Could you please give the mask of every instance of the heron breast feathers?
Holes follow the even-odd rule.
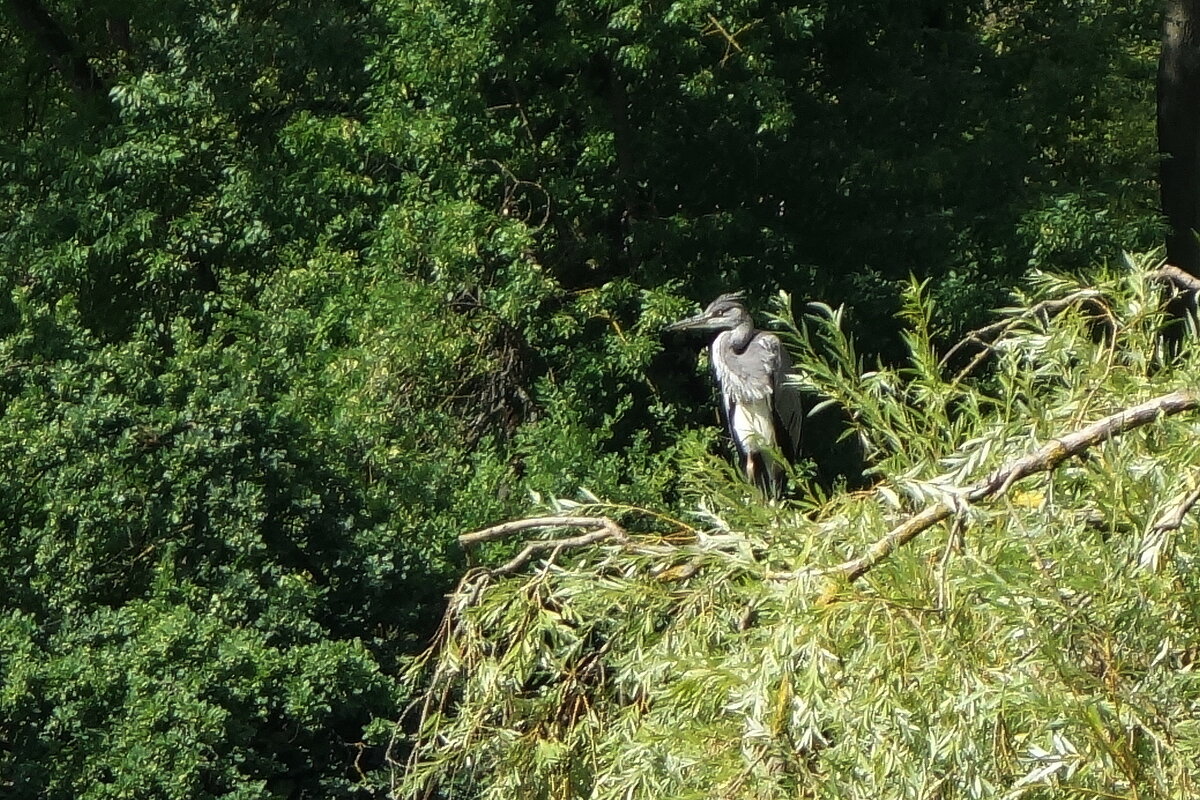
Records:
[[[733,404],[730,425],[734,438],[745,452],[757,452],[777,446],[771,405],[769,400],[763,400]]]

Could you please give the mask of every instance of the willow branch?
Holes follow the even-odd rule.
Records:
[[[1167,284],[1181,291],[1200,291],[1200,279],[1175,266],[1167,264],[1149,273],[1150,279],[1158,282]]]
[[[1051,472],[1066,460],[1115,437],[1158,420],[1200,407],[1200,396],[1190,391],[1178,391],[1151,399],[1103,418],[1080,429],[1051,440],[1032,453],[1009,462],[978,483],[956,493],[957,502],[939,501],[911,516],[868,547],[862,555],[834,566],[818,570],[772,573],[772,579],[784,580],[821,575],[842,577],[849,581],[857,580],[897,550],[940,522],[958,513],[961,502],[974,503],[1001,497],[1017,482],[1036,473]],[[461,545],[468,546],[500,539],[523,530],[563,527],[592,529],[587,533],[567,538],[528,540],[521,551],[506,563],[489,571],[493,575],[508,575],[517,572],[540,553],[551,552],[551,559],[563,550],[581,548],[607,541],[629,544],[628,533],[607,517],[547,516],[511,521],[458,537]],[[1200,489],[1184,497],[1155,526],[1180,525],[1183,516],[1200,500]]]
[[[1180,391],[1157,397],[1104,418],[1066,435],[1052,440],[1033,453],[1008,463],[960,495],[968,503],[1001,497],[1016,482],[1035,473],[1052,471],[1067,459],[1119,435],[1162,418],[1200,407],[1200,396],[1188,391]],[[896,550],[936,524],[957,512],[950,502],[938,501],[906,520],[870,546],[861,556],[823,570],[818,574],[842,576],[849,581],[857,580]],[[798,577],[798,573],[780,573],[774,577],[784,579]]]
[[[966,366],[955,375],[953,382],[957,383],[972,373],[994,350],[993,344],[1006,333],[1026,319],[1035,318],[1049,320],[1076,304],[1093,305],[1103,308],[1099,301],[1100,293],[1092,289],[1082,289],[1060,299],[1042,301],[1024,310],[1019,314],[987,325],[969,332],[943,356],[939,362],[939,368],[945,368],[955,354],[961,350],[973,345],[981,348]]]
[[[1163,532],[1177,530],[1182,526],[1183,519],[1200,500],[1200,487],[1180,496],[1158,519],[1151,527],[1151,531]]]
[[[531,561],[538,553],[551,552],[551,559],[563,550],[580,548],[611,540],[624,544],[629,541],[626,531],[610,519],[602,517],[546,516],[510,521],[475,532],[459,535],[459,543],[464,547],[504,538],[521,530],[568,527],[573,528],[590,528],[595,530],[577,536],[557,539],[543,539],[527,541],[521,551],[506,563],[489,571],[493,575],[509,575],[515,573]]]

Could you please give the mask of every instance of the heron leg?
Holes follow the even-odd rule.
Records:
[[[746,474],[748,482],[760,489],[768,497],[778,497],[781,492],[781,475],[777,465],[764,453],[753,451],[746,454]]]

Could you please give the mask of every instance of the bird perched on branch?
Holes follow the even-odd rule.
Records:
[[[808,456],[816,462],[818,482],[830,487],[840,475],[852,486],[860,485],[866,460],[861,438],[855,433],[842,437],[851,422],[845,409],[799,387],[791,360],[776,334],[757,330],[740,294],[722,294],[699,314],[667,326],[666,331],[700,331],[717,333],[710,346],[710,368],[719,388],[723,418],[743,462],[747,479],[772,497],[782,495],[785,474],[779,458],[793,461]]]

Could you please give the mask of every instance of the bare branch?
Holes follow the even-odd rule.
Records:
[[[514,574],[531,561],[534,556],[542,552],[550,551],[552,560],[560,552],[565,549],[581,548],[614,538],[614,534],[606,529],[558,540],[536,540],[528,541],[520,552],[507,562],[491,571],[492,575],[507,575]]]
[[[512,533],[523,530],[554,527],[601,528],[611,528],[623,532],[617,525],[607,518],[600,517],[546,516],[515,520],[496,525],[473,533],[463,534],[458,537],[460,545],[467,546],[503,538]]]
[[[1164,512],[1144,533],[1139,547],[1138,566],[1151,572],[1158,572],[1163,562],[1163,558],[1170,540],[1170,533],[1181,528],[1185,517],[1200,499],[1200,487],[1176,496]]]
[[[1154,281],[1167,284],[1181,291],[1200,291],[1200,279],[1186,272],[1180,268],[1169,264],[1166,264],[1149,274],[1149,278]]]
[[[954,509],[947,503],[939,502],[921,511],[890,531],[883,537],[875,542],[859,557],[822,571],[825,575],[840,574],[850,581],[856,580],[893,552],[904,545],[923,532],[939,522],[948,518],[954,513]]]
[[[709,27],[702,31],[702,35],[708,35],[719,34],[725,39],[726,45],[725,55],[722,59],[722,66],[730,57],[734,49],[739,53],[743,52],[743,49],[736,39],[735,35],[731,35],[721,23],[711,13],[707,15],[710,23]]]
[[[1107,311],[1099,299],[1101,294],[1093,289],[1082,289],[1063,298],[1043,301],[1023,310],[1018,314],[969,332],[943,356],[939,362],[939,368],[945,368],[953,357],[961,350],[974,346],[980,349],[966,366],[955,375],[952,382],[957,383],[969,375],[994,351],[993,344],[1005,334],[1022,322],[1029,319],[1041,319],[1047,321],[1076,304],[1097,307],[1107,316]]]

